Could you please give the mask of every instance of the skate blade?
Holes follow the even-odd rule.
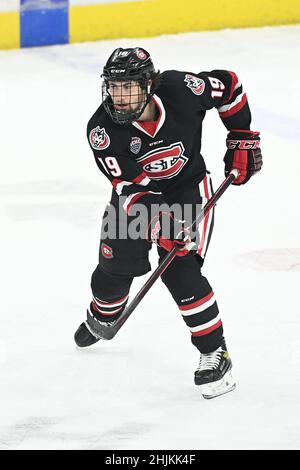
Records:
[[[214,398],[227,393],[235,389],[236,388],[236,384],[231,374],[231,371],[228,371],[222,379],[218,381],[205,384],[204,384],[200,386],[200,390],[202,394],[205,399],[209,399]]]

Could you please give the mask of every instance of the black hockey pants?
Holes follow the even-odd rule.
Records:
[[[212,210],[200,226],[197,238],[197,255],[184,257],[176,257],[162,275],[162,280],[171,294],[183,319],[190,330],[192,343],[203,353],[210,352],[218,348],[221,344],[223,333],[222,323],[214,293],[207,279],[202,275],[201,270],[209,243],[213,227],[213,212]],[[145,274],[151,269],[148,257],[148,253],[151,246],[147,240],[143,239],[133,240],[129,238],[121,239],[117,237],[103,237],[103,229],[100,245],[99,263],[92,276],[91,286],[93,295],[93,299],[90,306],[92,313],[102,321],[110,321],[116,318],[125,307],[128,300],[130,287],[134,277]],[[175,200],[181,204],[204,204],[213,192],[208,176],[203,181],[170,199],[167,203],[172,204]],[[114,192],[110,203],[117,207],[118,201]],[[158,251],[160,259],[167,253],[159,247]],[[115,223],[118,232],[120,221],[117,216]],[[103,218],[107,220],[107,210]]]

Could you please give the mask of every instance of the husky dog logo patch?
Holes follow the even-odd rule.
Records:
[[[198,77],[188,74],[186,74],[185,77],[184,81],[187,83],[187,87],[196,95],[201,95],[204,91],[205,87],[205,83],[204,80]]]
[[[100,126],[95,127],[97,128],[92,129],[89,135],[89,140],[92,147],[93,148],[97,150],[103,150],[107,148],[110,144],[110,139],[104,128],[100,128]]]

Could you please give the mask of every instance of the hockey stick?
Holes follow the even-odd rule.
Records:
[[[92,316],[89,311],[87,311],[88,323],[95,334],[101,339],[109,340],[113,338],[144,297],[155,282],[163,273],[174,259],[177,251],[182,247],[179,246],[174,246],[170,252],[165,256],[159,265],[154,271],[147,281],[131,302],[114,322],[109,323],[101,322]],[[201,222],[238,175],[238,171],[233,169],[214,194],[207,202],[196,218],[193,222],[190,228],[195,229],[196,225]]]

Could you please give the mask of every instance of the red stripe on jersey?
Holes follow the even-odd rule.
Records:
[[[220,320],[214,325],[213,325],[210,327],[203,330],[201,330],[197,332],[192,332],[192,336],[202,336],[210,333],[218,328],[222,325],[222,321]]]
[[[154,161],[159,160],[170,157],[179,157],[182,153],[182,149],[180,145],[176,145],[171,148],[164,150],[158,151],[154,151],[154,154],[148,156],[144,156],[138,160],[138,162],[143,164],[144,165],[151,163]]]
[[[131,199],[131,200],[127,207],[126,211],[129,216],[129,214],[130,210],[133,204],[140,198],[145,195],[150,194],[152,193],[146,192],[141,192],[137,194]]]
[[[143,171],[140,175],[133,179],[133,183],[138,184],[144,179],[147,177],[146,173],[144,172]]]
[[[235,114],[242,109],[247,102],[247,96],[248,95],[244,94],[241,101],[227,111],[219,113],[219,114],[222,119],[227,118]]]
[[[118,184],[123,182],[125,180],[121,180],[116,178],[112,180],[112,184],[114,189],[116,190],[116,188]]]
[[[232,81],[229,96],[227,100],[223,102],[222,106],[223,105],[229,102],[231,99],[233,95],[234,89],[238,82],[238,78],[236,74],[233,72],[228,71],[229,75],[230,74]]]
[[[192,309],[204,304],[205,303],[210,300],[213,296],[214,294],[212,290],[211,293],[199,300],[189,304],[183,306],[179,306],[179,309],[183,311]]]
[[[142,172],[141,174],[136,177],[131,181],[127,182],[130,183],[134,184],[139,184],[142,180],[146,178],[147,176],[145,172]],[[112,184],[115,190],[116,190],[116,188],[119,183],[122,183],[126,180],[122,180],[120,179],[115,178],[112,180]]]

